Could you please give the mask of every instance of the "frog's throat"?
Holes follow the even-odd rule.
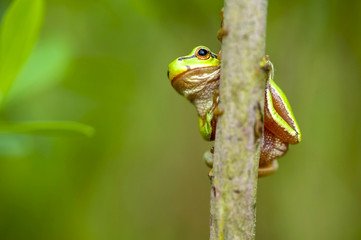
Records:
[[[220,66],[213,66],[211,67],[205,67],[193,69],[186,72],[175,77],[172,81],[173,86],[180,94],[185,96],[188,100],[194,104],[200,117],[204,118],[207,113],[211,108],[213,103],[213,99],[214,91],[219,88],[220,72]]]
[[[204,82],[209,78],[214,78],[215,76],[220,74],[220,65],[215,65],[217,66],[201,67],[192,69],[188,69],[188,70],[174,77],[171,81],[172,86],[178,91],[177,85],[178,87],[178,82]]]

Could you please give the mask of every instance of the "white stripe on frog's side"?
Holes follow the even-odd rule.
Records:
[[[294,132],[295,131],[297,135],[298,133],[298,142],[302,141],[301,140],[301,132],[291,108],[291,107],[288,100],[286,96],[283,92],[271,78],[271,83],[270,85],[272,89],[272,92],[276,93],[279,99],[281,99],[282,103],[282,104],[286,110],[287,115],[292,122],[292,126],[290,126]],[[288,123],[287,125],[289,126]]]
[[[273,102],[270,90],[267,87],[266,92],[267,104],[267,108],[269,111],[271,115],[273,120],[277,122],[277,124],[290,134],[290,135],[295,136],[297,135],[297,132],[290,126],[288,124],[277,112],[274,108],[273,106]]]

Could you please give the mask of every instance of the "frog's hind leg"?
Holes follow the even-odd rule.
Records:
[[[278,166],[277,159],[281,157],[287,152],[288,148],[288,143],[286,143],[282,141],[266,128],[264,130],[264,135],[263,144],[262,144],[260,157],[259,164],[259,172],[258,176],[260,177],[268,175],[274,172],[278,169]]]
[[[259,166],[258,177],[261,177],[269,175],[275,172],[278,168],[278,164],[277,160],[274,160],[269,163],[265,165]]]

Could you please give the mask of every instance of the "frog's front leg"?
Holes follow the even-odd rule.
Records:
[[[227,35],[228,33],[228,32],[224,27],[224,20],[223,22],[224,16],[224,11],[222,7],[221,14],[221,28],[218,32],[217,37],[220,42],[222,42],[223,38],[223,36]]]
[[[212,116],[211,120],[206,122],[205,125],[211,126],[212,130],[212,135],[210,140],[214,140],[215,136],[216,127],[218,115],[219,116],[223,114],[223,110],[219,108],[219,91],[217,88],[214,92],[213,99],[213,103],[207,115],[211,115]],[[208,175],[211,180],[213,176],[213,167],[214,151],[214,147],[213,147],[208,151],[206,151],[203,155],[203,157],[207,166],[211,168],[211,169]]]
[[[211,110],[213,113],[215,117],[217,117],[223,114],[223,109],[219,108],[219,104],[220,100],[219,91],[217,88],[214,92],[213,99],[213,105],[211,109]]]
[[[218,116],[219,116],[223,114],[223,110],[219,108],[218,103],[219,105],[219,94],[218,89],[214,91],[213,97],[212,104],[208,111],[204,114],[204,116],[199,115],[198,117],[199,121],[199,126],[200,132],[203,138],[208,141],[213,141],[215,138],[216,128]]]
[[[224,12],[222,7],[221,14],[221,27],[217,34],[218,41],[219,40],[222,44],[223,36],[224,36],[228,34],[228,29],[227,31],[224,27],[223,20],[223,14],[224,16],[223,12]],[[217,56],[217,59],[221,61],[222,57],[222,50],[220,50]]]

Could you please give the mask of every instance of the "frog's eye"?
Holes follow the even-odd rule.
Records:
[[[209,50],[204,48],[200,48],[196,50],[196,57],[200,60],[206,60],[210,58],[210,54],[211,55]]]

